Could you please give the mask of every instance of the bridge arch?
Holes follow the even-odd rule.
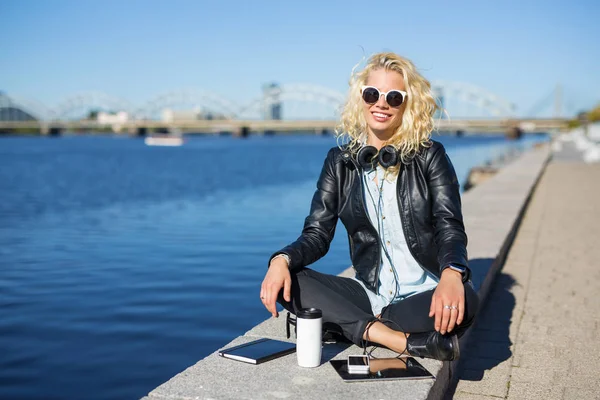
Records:
[[[9,120],[13,118],[11,115],[16,116],[19,120],[26,119],[32,119],[40,121],[46,119],[49,113],[48,108],[41,103],[33,100],[12,95],[10,96],[0,92],[0,110],[2,115],[1,119]]]
[[[237,116],[239,118],[246,118],[249,116],[255,116],[258,111],[259,116],[268,107],[278,103],[293,101],[302,102],[306,102],[328,107],[332,112],[331,117],[338,114],[345,101],[345,95],[339,92],[323,86],[303,83],[290,83],[271,87],[263,92],[262,96],[254,99],[242,107]]]
[[[515,104],[501,97],[494,94],[483,88],[464,82],[457,82],[441,80],[435,80],[431,82],[433,90],[440,92],[444,98],[453,101],[458,100],[473,105],[492,116],[497,117],[513,117],[516,110]]]
[[[321,114],[327,113],[326,119],[337,118],[346,98],[346,94],[323,86],[305,83],[292,83],[268,86],[262,95],[245,104],[238,104],[208,91],[189,89],[171,91],[157,96],[138,107],[123,99],[100,92],[86,92],[70,96],[54,107],[49,108],[38,102],[12,96],[0,95],[0,107],[14,106],[39,120],[79,119],[87,117],[87,113],[92,109],[107,111],[127,111],[133,119],[155,119],[163,109],[190,105],[219,115],[224,118],[247,119],[263,118],[265,110],[278,103],[285,105],[284,114],[289,115],[288,111],[293,104],[310,103],[309,107],[313,107]],[[482,88],[468,83],[439,80],[434,80],[431,87],[439,91],[446,101],[445,107],[449,109],[451,117],[464,117],[453,112],[451,105],[455,102],[467,103],[489,116],[505,118],[514,116],[516,108],[513,103]]]
[[[211,92],[201,90],[189,89],[182,89],[161,94],[148,101],[142,106],[135,110],[134,116],[139,119],[157,119],[161,111],[167,108],[174,108],[182,106],[187,106],[193,108],[198,108],[218,114],[226,118],[233,118],[239,110],[240,106]]]
[[[124,111],[131,113],[133,109],[132,105],[126,100],[113,96],[108,95],[102,92],[85,92],[70,96],[49,110],[49,119],[53,120],[66,119],[80,119],[86,117],[90,110],[95,109],[103,111]]]

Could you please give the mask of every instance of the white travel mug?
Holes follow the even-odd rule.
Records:
[[[296,349],[298,365],[301,367],[317,367],[321,364],[322,342],[322,310],[314,308],[305,308],[297,311],[296,330],[297,332]]]

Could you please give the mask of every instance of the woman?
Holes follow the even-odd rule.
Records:
[[[260,294],[263,304],[276,317],[276,300],[294,314],[299,308],[314,307],[323,310],[323,322],[338,327],[345,337],[358,345],[373,341],[399,353],[451,361],[459,357],[458,338],[472,322],[477,308],[478,300],[470,282],[466,248],[467,240],[462,219],[459,186],[453,167],[442,145],[430,139],[434,113],[438,108],[432,95],[429,82],[420,75],[410,61],[393,53],[380,53],[372,56],[364,69],[351,77],[348,99],[342,112],[338,137],[348,136],[347,145],[332,148],[327,155],[301,236],[297,240],[271,256]],[[356,273],[355,278],[346,278],[320,273],[305,267],[327,254],[339,217],[348,233],[352,264]]]

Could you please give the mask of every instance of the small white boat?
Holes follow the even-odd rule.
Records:
[[[179,146],[183,145],[184,139],[180,136],[149,136],[144,139],[145,144],[149,146],[168,146],[172,147]]]

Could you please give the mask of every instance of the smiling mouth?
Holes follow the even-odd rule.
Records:
[[[371,113],[376,121],[380,122],[384,122],[390,119],[391,117],[391,115],[383,113],[377,112],[373,112]]]

